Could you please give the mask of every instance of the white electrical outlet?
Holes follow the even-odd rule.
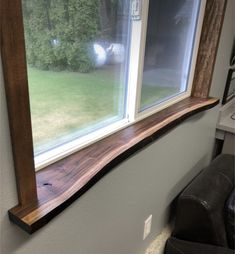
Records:
[[[152,215],[151,215],[145,220],[144,225],[144,230],[143,239],[144,241],[146,237],[150,234],[151,230],[152,219]]]

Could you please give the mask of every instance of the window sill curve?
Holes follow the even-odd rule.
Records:
[[[219,99],[215,98],[201,99],[202,98],[189,97],[153,115],[91,145],[47,167],[40,171],[36,172],[38,200],[26,206],[19,205],[9,210],[9,219],[27,232],[31,234],[41,228],[78,198],[96,183],[100,179],[117,165],[139,150],[143,148],[180,123],[189,117],[198,113],[214,107],[219,103]]]

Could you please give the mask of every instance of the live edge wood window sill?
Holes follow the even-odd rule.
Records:
[[[202,99],[190,97],[172,106],[114,134],[68,157],[45,168],[44,170],[36,172],[38,200],[25,207],[21,205],[15,207],[9,211],[10,219],[28,232],[32,233],[44,225],[69,205],[115,166],[143,147],[152,142],[188,117],[217,105],[219,100],[215,98]]]
[[[206,7],[196,65],[192,93],[190,97],[167,108],[106,138],[35,173],[34,169],[32,140],[26,65],[21,6],[21,0],[1,0],[1,20],[0,39],[4,79],[6,93],[13,154],[15,167],[19,204],[15,207],[9,210],[9,219],[29,233],[33,233],[43,226],[80,196],[102,177],[119,163],[163,134],[190,116],[217,105],[219,100],[215,98],[208,98],[221,30],[226,7],[226,0],[207,0]]]

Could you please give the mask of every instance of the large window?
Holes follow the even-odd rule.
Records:
[[[226,7],[226,0],[158,0],[154,1],[88,0],[1,0],[1,52],[8,110],[19,203],[8,212],[11,220],[29,233],[33,233],[47,223],[117,165],[192,115],[210,108],[218,104],[218,99],[209,97],[210,88],[222,25]],[[35,160],[37,169],[44,167],[35,173]],[[31,118],[34,130],[32,136]],[[23,3],[24,25],[22,14]]]
[[[203,13],[204,6],[201,5],[201,0],[152,0],[148,1],[110,0],[90,1],[78,0],[22,0],[23,6],[24,27],[26,46],[27,64],[35,160],[37,169],[91,143],[147,116],[173,103],[190,95],[194,65],[193,61],[197,50],[196,38],[200,32],[198,21],[199,15]]]

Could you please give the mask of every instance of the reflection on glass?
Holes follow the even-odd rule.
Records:
[[[28,74],[34,147],[36,155],[83,135],[123,118],[125,113],[125,103],[126,77],[130,21],[129,14],[129,0],[85,0],[22,0],[25,32],[27,61],[28,65]]]
[[[140,108],[140,111],[169,98],[186,90],[191,60],[195,31],[197,20],[198,12],[200,4],[200,0],[150,0],[145,54],[144,70],[143,77]]]

